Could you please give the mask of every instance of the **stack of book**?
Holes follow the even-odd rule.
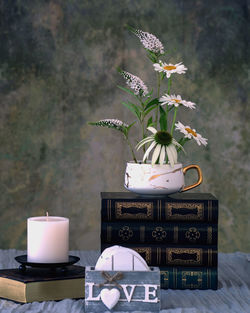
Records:
[[[161,273],[161,288],[166,289],[217,289],[218,237],[218,201],[213,195],[205,193],[180,193],[163,197],[140,196],[129,192],[104,192],[100,194],[102,199],[101,214],[101,251],[116,244],[134,249],[146,260],[149,266],[156,266],[160,267]]]

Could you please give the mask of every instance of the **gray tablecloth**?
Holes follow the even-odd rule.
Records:
[[[243,253],[237,252],[230,254],[219,253],[219,288],[217,291],[209,290],[183,290],[161,290],[161,313],[250,313],[250,255]],[[84,312],[84,300],[75,300],[67,299],[57,302],[53,301],[43,302],[37,302],[25,304],[18,304],[11,301],[0,299],[0,313],[38,313],[42,312],[57,313],[80,313]],[[19,266],[14,259],[15,256],[26,253],[24,251],[10,250],[0,250],[0,268],[13,268]],[[79,256],[81,260],[78,264],[83,266],[88,265],[94,265],[99,255],[97,251],[71,251],[71,254]]]

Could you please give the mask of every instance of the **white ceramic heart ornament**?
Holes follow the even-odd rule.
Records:
[[[120,291],[117,289],[116,288],[110,289],[104,288],[106,289],[102,289],[100,295],[101,295],[101,299],[105,306],[110,310],[116,305],[120,298]]]

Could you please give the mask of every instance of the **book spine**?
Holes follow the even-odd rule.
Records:
[[[212,289],[216,290],[218,286],[218,273],[217,268],[212,268],[204,267],[200,268],[196,267],[160,267],[161,279],[161,288],[164,289]]]
[[[154,245],[128,244],[124,244],[123,246],[130,248],[134,250],[140,254],[145,260],[149,266],[187,266],[200,267],[204,266],[211,267],[216,267],[218,262],[217,257],[218,252],[217,250],[217,246],[186,246]],[[107,244],[101,243],[101,249],[102,251],[107,248],[114,244]]]
[[[176,201],[164,199],[158,199],[135,199],[131,200],[125,199],[102,199],[102,206],[101,213],[102,221],[119,221],[123,220],[132,221],[130,220],[139,221],[145,221],[166,222],[170,221],[193,222],[197,222],[218,223],[218,200],[180,200]]]
[[[131,243],[146,243],[161,244],[163,243],[178,244],[217,245],[218,225],[216,224],[175,223],[172,222],[168,223],[143,223],[119,221],[120,222],[101,222],[101,239],[102,243],[122,244]]]

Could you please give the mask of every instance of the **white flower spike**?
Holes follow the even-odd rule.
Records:
[[[135,29],[137,30],[132,30],[132,31],[139,39],[143,45],[145,49],[147,49],[157,54],[164,54],[164,46],[156,36],[150,33],[142,31],[143,30]]]
[[[148,93],[148,88],[140,78],[126,71],[121,71],[120,73],[126,80],[127,85],[133,90],[134,90],[135,95],[139,95],[141,92],[143,96],[146,96]]]
[[[112,128],[118,130],[122,132],[124,132],[124,128],[127,128],[128,126],[129,125],[125,123],[120,120],[116,119],[103,119],[97,122],[92,122],[88,124],[98,126]]]

